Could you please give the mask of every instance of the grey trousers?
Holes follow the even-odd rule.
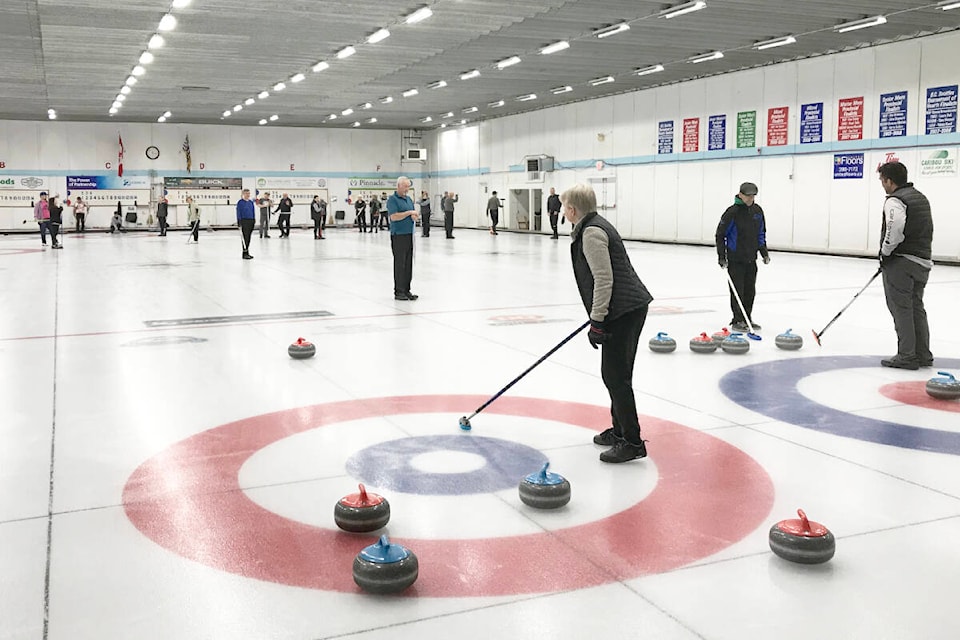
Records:
[[[261,210],[260,215],[260,222],[259,229],[260,237],[269,236],[269,229],[270,213],[266,211],[266,213]]]
[[[923,302],[923,297],[930,270],[904,257],[893,256],[883,260],[882,276],[887,307],[893,318],[898,340],[898,356],[903,359],[919,360],[921,364],[930,362],[933,358],[930,348],[929,326]]]

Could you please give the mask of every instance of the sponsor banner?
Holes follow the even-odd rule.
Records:
[[[907,128],[907,90],[880,95],[880,104],[879,136],[881,139],[891,137],[899,137],[906,136]]]
[[[882,154],[877,156],[878,160],[876,166],[876,170],[879,171],[880,167],[884,164],[891,162],[901,162],[898,154],[895,150],[891,152],[886,152]]]
[[[864,153],[845,153],[834,155],[834,179],[859,179],[864,177]]]
[[[674,120],[664,121],[658,123],[658,154],[672,154],[674,145]]]
[[[789,107],[768,108],[767,133],[767,146],[784,146],[788,144],[789,112]]]
[[[838,141],[844,141],[861,140],[863,136],[864,112],[864,96],[839,100],[838,113]]]
[[[68,193],[73,190],[109,190],[132,189],[150,189],[150,178],[146,176],[120,177],[113,175],[99,175],[97,176],[66,176]]]
[[[89,206],[109,206],[115,208],[118,202],[127,205],[148,205],[150,201],[150,191],[146,189],[73,189],[68,191],[68,199],[72,204],[79,195]]]
[[[231,177],[164,177],[164,189],[198,190],[205,189],[242,190],[242,179]]]
[[[726,114],[710,116],[708,120],[708,150],[713,151],[726,149]]]
[[[256,189],[261,191],[265,189],[270,191],[274,190],[291,189],[323,189],[327,188],[327,179],[323,177],[258,177],[256,180]],[[390,187],[395,189],[396,183],[395,178],[391,183]]]
[[[746,112],[738,112],[737,117],[737,148],[749,148],[756,147],[756,111],[748,111]]]
[[[800,111],[800,144],[822,143],[823,139],[823,112],[824,102],[803,104]]]
[[[353,177],[348,179],[348,188],[352,190],[361,189],[369,189],[387,191],[392,192],[396,190],[398,175],[393,177],[385,177],[367,178]]]
[[[682,149],[684,153],[699,151],[700,127],[700,117],[695,118],[688,118],[683,120],[683,132]]]
[[[0,189],[33,190],[40,191],[49,190],[50,186],[50,179],[46,177],[38,176],[0,175]]]
[[[929,177],[953,177],[958,175],[957,158],[957,148],[950,148],[948,149],[936,149],[921,157],[920,164],[920,172],[922,176]]]
[[[956,133],[957,129],[958,97],[958,85],[927,88],[926,103],[926,126],[925,131],[926,135],[947,134]]]

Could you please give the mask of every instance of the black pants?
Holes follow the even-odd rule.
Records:
[[[380,219],[381,217],[379,213],[375,214],[371,213],[371,219],[370,228],[371,232],[376,231],[378,232],[380,228]]]
[[[430,223],[431,213],[429,210],[425,211],[421,210],[422,237],[429,237],[430,233]]]
[[[884,258],[882,276],[887,307],[893,318],[898,340],[898,356],[903,359],[912,360],[916,359],[925,364],[934,360],[930,348],[930,341],[928,321],[923,301],[923,297],[930,270],[923,266],[900,256]]]
[[[394,295],[410,294],[412,275],[413,251],[413,235],[412,234],[401,234],[391,235],[391,246],[393,254],[394,274]]]
[[[444,212],[444,225],[447,238],[453,238],[453,218],[454,214],[451,210],[451,212]]]
[[[750,262],[728,262],[728,273],[741,300],[748,317],[752,320],[752,313],[756,292],[757,265],[755,261]],[[729,296],[732,313],[732,323],[746,321],[732,291]]]
[[[367,228],[366,212],[362,211],[357,213],[357,224],[361,233],[367,232],[368,226]]]
[[[55,222],[51,221],[49,224],[49,229],[51,238],[52,246],[57,247],[59,244],[58,239],[58,235],[61,224],[60,222]]]
[[[85,219],[86,213],[76,213],[75,215],[76,221],[76,225],[75,229],[77,233],[85,231]]]
[[[607,342],[602,345],[601,366],[601,376],[611,398],[611,413],[614,435],[638,446],[641,442],[640,429],[632,384],[634,364],[638,347],[639,337],[646,319],[648,307],[645,306],[608,323],[605,331],[609,334]]]
[[[252,218],[248,219],[240,219],[240,227],[242,235],[243,249],[243,255],[248,255],[252,233],[256,223],[255,219]]]
[[[490,217],[491,221],[491,231],[496,234],[496,228],[498,224],[499,218],[499,210],[489,210],[488,213]]]
[[[278,227],[281,233],[281,236],[289,236],[290,230],[290,221],[291,213],[280,213],[278,219]]]
[[[314,219],[314,237],[318,238],[322,237],[322,225],[323,219],[319,216]]]
[[[191,234],[194,240],[194,241],[198,241],[199,232],[200,224],[200,220],[196,220],[191,223]]]
[[[161,236],[165,236],[167,227],[167,216],[158,216],[158,221],[160,233]]]
[[[553,234],[553,237],[558,237],[558,230],[559,212],[549,212],[549,220]]]

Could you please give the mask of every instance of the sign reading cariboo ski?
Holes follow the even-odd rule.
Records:
[[[235,177],[164,177],[164,187],[167,189],[214,189],[237,190],[242,189],[242,179]]]

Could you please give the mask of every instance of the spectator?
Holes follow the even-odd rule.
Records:
[[[52,244],[52,249],[62,249],[62,245],[58,240],[58,235],[62,225],[62,217],[63,207],[59,204],[57,196],[53,196],[48,200],[49,220],[49,227]]]
[[[200,213],[199,209],[195,203],[193,196],[188,196],[186,199],[188,215],[188,221],[190,224],[190,232],[193,243],[198,243],[200,223]],[[188,244],[191,239],[188,237]]]
[[[78,233],[85,232],[85,220],[88,208],[86,202],[84,202],[80,196],[77,196],[76,200],[73,206],[73,213],[75,220],[75,231]]]
[[[555,188],[551,187],[550,190],[550,194],[547,201],[547,208],[549,217],[549,221],[553,232],[552,239],[558,239],[558,221],[560,216],[561,206],[560,197],[555,193]]]
[[[311,217],[314,223],[314,239],[324,239],[322,231],[324,222],[326,215],[326,202],[320,199],[320,195],[315,195],[311,204]]]
[[[237,202],[236,209],[237,224],[241,231],[243,248],[242,259],[247,260],[254,258],[249,252],[249,247],[253,229],[256,223],[256,212],[254,202],[250,200],[250,190],[245,188],[242,192],[242,198]]]
[[[445,192],[445,195],[441,202],[441,207],[444,213],[444,224],[447,239],[454,239],[453,232],[455,203],[458,203],[458,194],[451,192]]]
[[[282,198],[280,201],[276,210],[280,212],[278,219],[278,227],[281,233],[280,238],[290,237],[290,221],[292,212],[293,202],[286,192],[284,193]]]
[[[402,176],[398,179],[396,192],[387,199],[387,206],[390,222],[391,245],[394,261],[394,294],[395,300],[405,300],[412,301],[418,299],[417,295],[411,292],[413,250],[413,236],[418,215],[415,210],[413,200],[407,193],[412,183],[407,177]]]
[[[166,235],[168,210],[168,202],[166,198],[162,198],[158,204],[157,214],[160,233],[159,236],[165,237]]]
[[[358,198],[354,203],[356,215],[356,223],[361,233],[367,232],[367,228],[366,213],[367,205],[362,196],[358,196]]]
[[[431,203],[428,192],[424,191],[421,191],[421,196],[419,201],[422,231],[422,237],[429,237],[430,232]]]
[[[488,200],[487,205],[487,212],[491,220],[490,235],[497,235],[496,227],[497,227],[499,216],[499,208],[503,207],[497,195],[497,192],[493,190],[492,195]]]
[[[47,192],[41,192],[38,200],[35,205],[34,212],[34,217],[39,226],[40,236],[41,234],[42,245],[47,246],[47,232],[49,228],[49,223],[50,215],[48,197]]]
[[[269,224],[273,202],[270,198],[270,193],[266,191],[258,201],[260,215],[259,234],[260,238],[270,238],[269,233]]]

